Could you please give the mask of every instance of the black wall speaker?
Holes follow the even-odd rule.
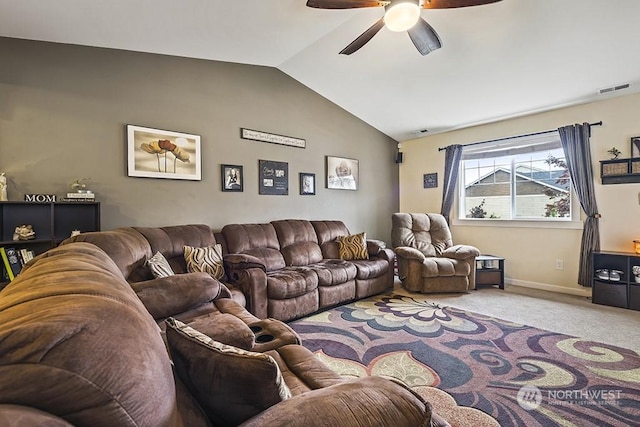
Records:
[[[398,152],[396,156],[396,158],[395,162],[398,164],[404,163],[403,162],[403,154],[402,152]]]

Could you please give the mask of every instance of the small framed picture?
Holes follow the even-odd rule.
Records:
[[[631,137],[631,156],[632,158],[636,158],[640,157],[640,136],[635,136],[637,137]]]
[[[359,184],[359,162],[357,159],[353,159],[331,156],[325,156],[326,162],[326,188],[330,189],[353,190],[358,190]]]
[[[230,165],[222,164],[221,167],[221,173],[222,191],[229,192],[243,192],[243,166],[239,165]]]
[[[423,175],[423,188],[437,188],[438,184],[437,179],[437,173],[429,173]]]
[[[315,174],[311,173],[299,173],[300,189],[300,195],[316,195],[316,187]]]

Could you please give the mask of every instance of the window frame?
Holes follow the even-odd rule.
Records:
[[[517,182],[517,173],[514,173],[514,166],[521,162],[515,156],[528,152],[532,153],[553,150],[561,147],[558,131],[550,131],[472,144],[466,146],[477,146],[470,150],[471,154],[465,159],[465,150],[463,153],[458,172],[457,195],[454,202],[452,220],[452,225],[494,226],[517,227],[554,228],[582,228],[582,210],[578,201],[572,183],[569,188],[570,205],[570,217],[514,217],[517,194],[515,194],[515,186]],[[509,185],[510,189],[509,198],[511,218],[467,218],[466,214],[468,210],[463,202],[466,195],[465,172],[465,161],[482,158],[491,159],[502,158],[510,155],[510,178]],[[483,145],[488,148],[483,151]],[[526,144],[529,140],[532,144]]]

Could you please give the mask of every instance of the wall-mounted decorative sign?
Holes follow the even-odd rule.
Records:
[[[288,163],[284,162],[264,160],[259,160],[259,194],[264,195],[288,195]]]
[[[201,180],[201,161],[200,136],[137,126],[127,125],[128,147],[128,176],[190,180]]]
[[[316,189],[315,174],[311,173],[299,173],[300,187],[300,195],[316,195]]]
[[[243,192],[243,166],[239,165],[230,165],[222,164],[221,167],[221,173],[222,191],[229,192]]]
[[[300,148],[306,148],[306,140],[298,138],[286,136],[275,134],[259,131],[243,128],[241,128],[241,138],[245,139],[277,144],[295,147]]]
[[[358,190],[359,185],[359,160],[332,156],[326,156],[326,188],[333,189]]]
[[[424,188],[435,188],[438,186],[437,177],[437,173],[430,173],[428,174],[424,174],[423,177],[423,184]]]

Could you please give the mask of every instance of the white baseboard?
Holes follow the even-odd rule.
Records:
[[[575,295],[579,296],[590,297],[592,294],[592,288],[587,288],[583,287],[577,288],[572,288],[548,284],[505,278],[505,284],[510,285],[522,287],[538,289],[553,292]]]

